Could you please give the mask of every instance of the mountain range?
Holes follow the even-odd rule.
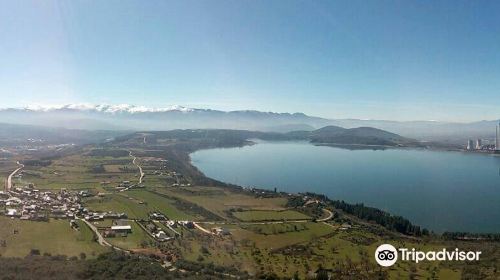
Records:
[[[431,121],[398,121],[347,119],[330,119],[311,116],[301,113],[286,113],[264,112],[251,110],[231,111],[225,111],[206,109],[198,109],[176,106],[161,108],[152,108],[130,105],[92,105],[70,104],[62,106],[11,108],[0,109],[0,122],[14,124],[37,125],[65,128],[92,130],[142,130],[203,129],[236,129],[271,132],[312,131],[327,126],[336,126],[344,128],[371,127],[392,132],[407,137],[427,141],[442,141],[452,143],[463,143],[466,139],[473,138],[494,139],[496,121],[483,121],[467,123],[458,123]]]

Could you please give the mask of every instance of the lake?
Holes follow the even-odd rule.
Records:
[[[192,163],[207,176],[222,181],[244,186],[250,186],[295,193],[307,191],[324,194],[335,200],[344,200],[351,203],[363,203],[407,218],[413,223],[435,231],[500,232],[500,157],[483,154],[441,151],[401,149],[371,150],[351,150],[333,147],[317,146],[304,142],[258,142],[258,144],[244,147],[203,150],[191,154]]]

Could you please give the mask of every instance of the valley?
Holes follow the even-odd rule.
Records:
[[[186,264],[193,263],[219,266],[230,274],[236,271],[243,273],[240,277],[312,277],[323,270],[342,279],[354,274],[366,279],[433,278],[459,279],[478,272],[486,279],[494,279],[500,253],[497,239],[470,241],[445,237],[425,231],[402,218],[387,216],[368,218],[361,216],[347,207],[320,195],[305,193],[299,194],[252,188],[244,188],[207,178],[189,162],[189,154],[200,149],[246,145],[247,133],[228,131],[171,131],[128,134],[105,143],[66,148],[48,157],[49,151],[41,149],[37,152],[19,149],[9,158],[1,159],[2,173],[9,174],[16,169],[16,161],[24,165],[23,169],[13,175],[11,197],[19,197],[21,203],[4,205],[4,211],[15,209],[27,217],[24,221],[17,217],[0,219],[2,227],[0,253],[4,257],[20,257],[31,254],[62,255],[79,258],[83,253],[89,260],[114,247],[134,255],[154,256],[159,263],[173,271],[197,272],[196,268]],[[389,269],[381,269],[371,256],[379,243],[389,243],[424,249],[451,247],[469,248],[483,251],[482,262],[463,266],[458,263],[418,263],[402,262]],[[55,211],[41,206],[40,210],[28,211],[24,202],[33,195],[23,195],[27,190],[35,195],[42,192],[55,197],[65,192],[75,193],[77,197],[74,211],[67,208],[75,217],[57,216]],[[34,237],[32,232],[50,232],[51,240],[60,242],[57,247],[47,239]],[[30,219],[42,216],[44,220],[36,221]],[[374,210],[359,208],[367,213]]]

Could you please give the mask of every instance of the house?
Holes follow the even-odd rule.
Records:
[[[218,227],[212,228],[212,233],[219,235],[230,235],[230,231],[226,228]]]
[[[159,231],[159,232],[155,234],[156,239],[160,241],[166,241],[171,239],[171,237],[170,237],[163,231]]]
[[[180,224],[184,226],[189,229],[193,229],[194,227],[194,223],[191,221],[179,221],[179,225]]]
[[[347,223],[343,223],[340,228],[340,230],[347,230],[351,228],[352,227],[351,225]]]
[[[154,220],[166,220],[165,214],[164,216],[162,213],[156,212],[154,212],[150,214],[150,218]]]
[[[132,231],[132,229],[130,225],[113,225],[115,226],[111,226],[111,230],[118,233],[131,233]]]
[[[14,217],[19,216],[17,209],[7,209],[7,213],[6,216]]]

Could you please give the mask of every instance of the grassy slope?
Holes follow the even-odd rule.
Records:
[[[147,241],[151,240],[147,233],[142,230],[139,225],[135,222],[129,222],[132,227],[132,233],[129,233],[126,237],[122,237],[118,235],[112,238],[107,238],[107,241],[116,246],[120,248],[127,249],[136,249],[141,248],[141,244],[143,241]]]
[[[158,211],[166,215],[169,219],[180,220],[192,220],[193,218],[192,216],[182,212],[173,206],[174,201],[147,191],[141,190],[134,191],[130,191],[126,192],[126,195],[145,202],[148,208],[153,210]]]
[[[248,210],[250,211],[234,212],[233,215],[241,221],[271,221],[288,220],[292,220],[311,219],[311,217],[296,211],[292,210],[277,211],[261,210]]]
[[[236,208],[258,210],[285,210],[284,206],[286,203],[286,198],[258,198],[245,194],[232,192],[221,188],[201,187],[192,187],[190,188],[157,188],[156,191],[194,203],[222,217],[227,217],[227,213],[225,211]]]
[[[50,220],[50,222],[37,222],[23,221],[16,219],[10,219],[2,216],[0,219],[0,240],[6,240],[7,247],[0,247],[0,252],[2,256],[17,257],[23,257],[30,253],[30,249],[38,249],[41,253],[62,254],[70,256],[78,256],[82,251],[89,256],[104,252],[106,250],[93,241],[93,235],[88,227],[81,225],[79,232],[70,228],[68,220]],[[15,229],[18,233],[14,234]]]

